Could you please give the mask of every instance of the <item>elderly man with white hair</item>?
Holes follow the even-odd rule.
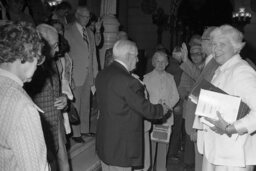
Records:
[[[168,110],[170,108],[164,104],[151,104],[144,96],[144,87],[139,80],[133,77],[130,73],[136,67],[138,51],[135,43],[128,40],[120,40],[115,43],[113,48],[114,62],[99,73],[96,79],[97,100],[99,107],[100,113],[97,126],[96,141],[96,151],[102,163],[102,171],[114,171],[119,170],[126,171],[131,171],[133,167],[143,167],[143,149],[144,135],[143,122],[144,118],[151,119],[161,119]]]
[[[68,24],[65,28],[64,36],[68,41],[70,46],[70,50],[69,54],[73,62],[73,72],[74,88],[73,90],[75,99],[74,104],[80,116],[80,125],[72,125],[73,135],[73,140],[79,143],[83,143],[84,141],[82,138],[81,134],[88,136],[93,136],[93,133],[90,132],[90,96],[91,88],[93,91],[94,85],[94,80],[98,72],[98,66],[96,50],[96,46],[100,44],[101,38],[100,30],[101,26],[101,21],[98,21],[95,25],[96,31],[95,35],[88,27],[91,15],[89,9],[85,6],[78,6],[75,15],[75,22]]]
[[[256,105],[255,101],[256,97],[256,71],[244,60],[243,60],[239,54],[244,45],[242,33],[233,27],[228,25],[224,25],[217,28],[210,34],[213,46],[213,53],[216,60],[221,66],[216,71],[211,83],[231,95],[238,96],[251,108],[250,112],[243,118],[230,123],[226,122],[222,117],[223,113],[217,113],[218,119],[216,120],[208,118],[207,120],[216,126],[210,127],[204,125],[205,131],[203,136],[204,152],[203,171],[252,171],[253,167],[256,163],[256,137],[254,133],[256,130]],[[234,134],[238,135],[235,139],[230,136]]]

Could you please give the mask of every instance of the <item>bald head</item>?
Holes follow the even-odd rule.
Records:
[[[58,39],[58,33],[56,29],[54,27],[47,24],[41,24],[36,27],[38,31],[45,40],[51,45],[55,43]]]

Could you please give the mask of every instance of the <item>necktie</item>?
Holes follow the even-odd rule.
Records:
[[[86,27],[83,27],[83,39],[87,44],[89,46],[88,34],[87,33]]]

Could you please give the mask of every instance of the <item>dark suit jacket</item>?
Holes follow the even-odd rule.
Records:
[[[131,76],[125,68],[118,62],[114,61],[111,65],[100,72],[96,78],[97,99],[99,106],[100,114],[97,125],[96,142],[96,151],[100,159],[107,164],[114,166],[124,167],[139,166],[143,166],[144,137],[143,118],[154,119],[160,119],[163,115],[163,110],[161,104],[154,105],[144,98],[144,87],[138,80]]]

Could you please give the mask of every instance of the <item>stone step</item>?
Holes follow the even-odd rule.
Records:
[[[73,171],[98,171],[101,169],[100,162],[100,161],[96,154],[95,149],[95,138],[90,137],[84,138],[85,142],[86,143],[80,144],[79,143],[72,146],[69,152],[70,162],[72,170]]]

